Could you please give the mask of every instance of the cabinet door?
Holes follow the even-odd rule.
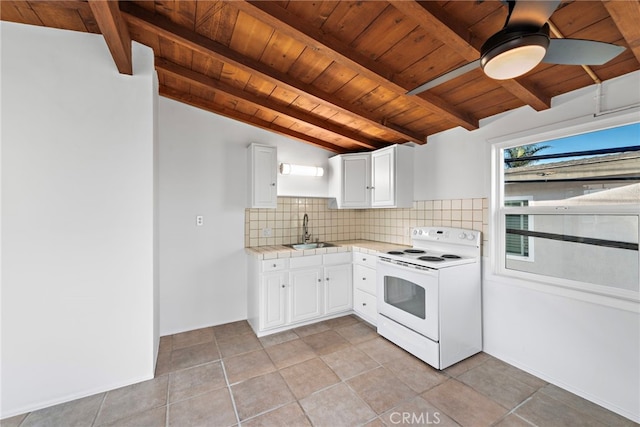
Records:
[[[342,162],[342,207],[352,207],[365,208],[370,206],[371,180],[371,154],[363,154],[361,155],[348,155],[343,157]]]
[[[324,310],[326,314],[336,313],[352,309],[352,298],[353,294],[351,277],[352,277],[350,264],[325,267],[325,275]]]
[[[277,208],[277,156],[275,147],[256,145],[250,146],[252,159],[251,182],[252,187],[251,191],[252,199],[250,205],[254,208]]]
[[[272,273],[263,275],[261,284],[262,300],[262,310],[261,323],[262,321],[261,329],[267,329],[284,325],[286,323],[287,285],[286,281],[288,277],[287,273]]]
[[[290,321],[294,322],[311,319],[321,316],[323,311],[321,301],[323,283],[322,276],[322,268],[314,268],[312,269],[297,270],[289,272],[290,296]]]
[[[390,147],[373,152],[371,156],[372,160],[372,196],[371,205],[374,207],[395,206],[395,154],[394,147]]]

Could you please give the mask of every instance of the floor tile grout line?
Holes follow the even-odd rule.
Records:
[[[172,382],[172,377],[169,373],[167,379],[167,387],[165,405],[165,427],[169,427],[170,419],[169,420],[170,401],[169,401],[171,385],[173,381]]]
[[[105,403],[108,392],[108,390],[106,393],[105,391],[100,404],[100,405],[97,411],[91,424],[91,426],[95,426],[99,416],[101,413]]]
[[[512,414],[516,416],[532,426],[536,427],[536,424],[535,424],[515,413],[518,409],[524,405],[533,398],[533,396],[537,393],[537,389],[536,392],[533,393],[513,408],[504,415],[501,419],[503,419]]]
[[[238,426],[241,426],[241,422],[240,420],[238,411],[234,396],[229,382],[226,370],[223,360],[221,359],[220,361],[222,369],[225,379],[226,386],[230,397],[233,408]]]

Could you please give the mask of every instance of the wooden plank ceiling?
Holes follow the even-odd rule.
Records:
[[[54,1],[1,1],[0,19],[8,21],[103,34],[120,73],[132,74],[130,39],[151,47],[155,53],[160,95],[339,153],[370,150],[407,141],[423,144],[429,135],[458,126],[471,130],[477,128],[480,119],[526,105],[538,111],[549,108],[554,96],[640,69],[640,1],[565,1],[549,19],[563,37],[597,40],[625,46],[627,50],[605,65],[586,70],[581,67],[542,64],[523,77],[506,81],[489,80],[479,68],[419,95],[409,97],[405,92],[450,70],[478,58],[481,44],[504,25],[508,8],[500,1],[200,1]]]

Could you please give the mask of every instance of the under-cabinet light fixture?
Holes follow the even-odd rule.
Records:
[[[307,176],[320,177],[324,176],[324,168],[320,167],[299,165],[287,163],[280,163],[279,168],[281,174],[284,175]]]

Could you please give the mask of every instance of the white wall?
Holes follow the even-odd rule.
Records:
[[[327,159],[332,153],[266,131],[161,97],[159,109],[160,155],[160,221],[161,335],[165,335],[238,320],[246,318],[247,291],[246,256],[244,249],[244,218],[247,196],[247,147],[252,142],[277,146],[279,161],[326,167]],[[278,195],[326,196],[327,187],[326,178],[278,177]],[[196,215],[204,215],[204,226],[196,227]]]
[[[154,71],[152,50],[134,43],[134,76],[119,76],[102,36],[1,22],[0,27],[2,42],[1,98],[2,104],[2,209],[1,418],[148,379],[153,376],[155,352],[153,291],[154,165]]]
[[[590,298],[581,293],[565,291],[544,284],[512,280],[492,274],[490,260],[486,260],[483,285],[483,319],[484,351],[636,421],[640,421],[640,307],[638,303],[621,303],[603,298]],[[455,129],[430,137],[427,145],[419,148],[416,160],[416,199],[443,199],[465,197],[489,197],[491,193],[491,140],[503,140],[505,136],[526,131],[536,133],[537,128],[562,127],[572,120],[586,117],[589,122],[604,120],[611,116],[593,117],[596,107],[596,87],[592,86],[553,99],[552,108],[541,113],[525,107],[483,120],[480,129],[471,132]],[[636,72],[604,83],[602,87],[602,109],[608,110],[637,104],[640,100],[640,73]]]
[[[429,136],[427,144],[415,147],[414,181],[414,200],[433,200],[483,198],[488,196],[487,189],[488,171],[484,159],[488,159],[490,150],[486,143],[478,143],[477,138],[469,138],[470,133],[462,128],[458,127],[441,133]]]

